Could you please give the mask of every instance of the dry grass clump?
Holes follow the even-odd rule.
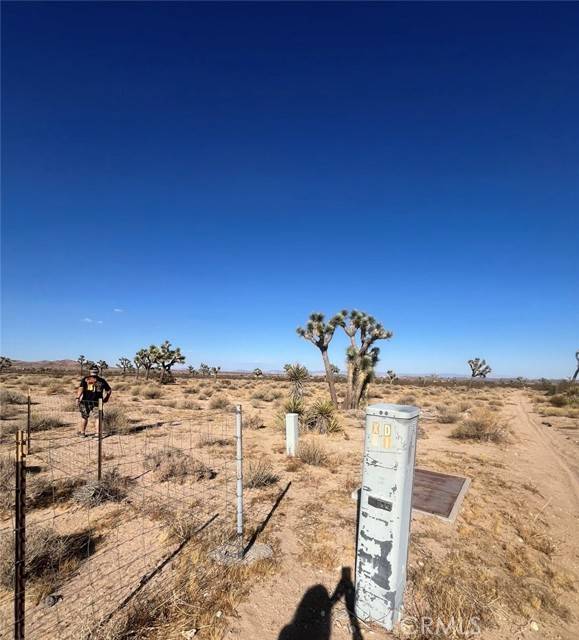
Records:
[[[297,450],[297,456],[305,463],[314,466],[325,466],[329,460],[329,455],[323,446],[319,441],[312,439],[299,442]]]
[[[130,426],[130,422],[122,407],[114,406],[109,407],[107,404],[103,411],[103,432],[106,434],[114,434],[126,432]]]
[[[416,398],[414,395],[408,394],[402,396],[398,398],[397,403],[397,404],[404,405],[412,405],[416,402]]]
[[[230,403],[224,396],[215,396],[210,400],[209,404],[209,408],[213,410],[224,410],[228,408]]]
[[[251,399],[256,400],[261,400],[265,402],[272,402],[283,397],[283,392],[278,390],[257,390],[251,395]]]
[[[187,455],[180,449],[170,447],[149,454],[145,457],[144,464],[145,469],[154,472],[159,481],[166,481],[170,480],[182,483],[189,476],[193,477],[198,481],[205,479],[212,479],[217,474],[205,464]]]
[[[78,567],[81,561],[91,555],[96,541],[89,530],[80,532],[75,534],[61,535],[53,528],[45,527],[28,527],[26,539],[26,563],[25,568],[27,580],[36,582],[42,593],[48,593],[68,575]],[[2,536],[0,543],[0,585],[11,589],[14,579],[14,536]]]
[[[0,405],[8,404],[23,405],[27,404],[27,396],[23,394],[16,391],[10,389],[2,388],[0,391]]]
[[[330,400],[316,400],[313,404],[306,412],[302,424],[307,431],[316,431],[321,434],[332,433],[336,433],[342,431],[342,427],[335,416],[336,411],[334,405]]]
[[[480,408],[473,411],[470,416],[464,418],[460,424],[453,430],[451,436],[458,439],[467,439],[488,442],[493,442],[497,443],[505,441],[508,434],[508,428],[495,413],[485,409]]]
[[[447,638],[470,637],[481,627],[494,627],[496,613],[498,585],[499,580],[495,574],[485,567],[484,563],[467,550],[459,549],[451,552],[441,559],[430,556],[418,566],[409,566],[409,576],[412,586],[412,597],[408,598],[408,617],[413,621],[430,620],[433,624],[427,628],[419,624],[408,625],[405,636],[417,640],[424,640],[436,638]]]
[[[232,440],[229,438],[213,435],[209,433],[202,433],[199,437],[197,444],[198,447],[210,447],[214,446],[219,447],[224,447],[228,446],[232,444]]]
[[[157,387],[151,385],[146,387],[141,390],[137,390],[144,398],[151,399],[157,399],[162,397],[162,391]]]
[[[452,407],[448,405],[438,405],[437,407],[438,413],[437,418],[438,422],[445,424],[451,424],[455,423],[459,420],[460,416],[458,412]]]
[[[180,409],[185,410],[200,410],[201,408],[198,402],[192,401],[194,400],[185,399],[180,402],[179,407]]]
[[[555,407],[563,407],[568,405],[569,404],[569,400],[568,399],[565,395],[561,394],[558,394],[551,396],[549,400],[550,404]]]
[[[250,461],[247,469],[244,475],[244,486],[251,488],[256,488],[265,487],[274,484],[279,480],[279,476],[274,471],[270,462],[263,460],[256,461]]]
[[[121,476],[117,468],[103,473],[101,481],[95,480],[91,480],[75,489],[73,493],[73,500],[82,505],[90,508],[110,501],[115,502],[119,502],[127,496],[127,490],[131,483],[130,477]]]
[[[76,489],[83,485],[84,480],[80,478],[60,478],[53,480],[45,478],[36,478],[30,484],[27,494],[27,506],[32,509],[37,508],[41,508],[56,504],[65,502],[71,499]]]
[[[11,511],[14,507],[14,501],[15,497],[14,490],[15,460],[7,456],[2,456],[0,459],[0,512],[7,511]]]

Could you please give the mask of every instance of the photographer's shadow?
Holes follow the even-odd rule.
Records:
[[[343,596],[348,615],[352,634],[352,640],[363,640],[358,621],[354,614],[355,594],[355,589],[351,579],[351,569],[343,566],[341,579],[331,596],[323,585],[319,584],[308,589],[298,606],[291,623],[285,626],[278,636],[278,640],[330,640],[332,627],[332,608]]]

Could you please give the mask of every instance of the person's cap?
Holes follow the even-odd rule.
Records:
[[[99,370],[97,366],[94,366],[90,368],[90,373],[93,373],[98,374],[99,372]]]

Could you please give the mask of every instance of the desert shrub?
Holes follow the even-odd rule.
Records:
[[[267,461],[262,459],[255,461],[250,461],[247,469],[244,475],[244,486],[251,488],[256,488],[268,486],[275,483],[279,480],[279,476],[274,471],[271,464]]]
[[[412,395],[408,394],[402,396],[398,398],[397,403],[403,405],[413,405],[416,401],[416,397]]]
[[[103,411],[103,432],[106,434],[111,434],[120,433],[127,430],[130,424],[129,420],[122,407],[114,406],[107,406]]]
[[[170,480],[179,482],[183,482],[187,476],[193,476],[196,480],[211,479],[217,475],[207,465],[185,454],[182,450],[170,447],[149,454],[145,457],[144,464],[146,470],[153,471],[160,482]]]
[[[5,404],[1,404],[0,407],[0,420],[11,420],[20,416],[25,415],[14,406]]]
[[[62,385],[61,385],[57,383],[52,383],[54,384],[51,384],[46,387],[46,391],[47,395],[56,395],[66,393],[67,390],[62,388]]]
[[[438,413],[437,418],[438,422],[445,424],[449,424],[456,423],[459,419],[460,415],[454,408],[447,405],[437,405]]]
[[[185,399],[180,402],[179,408],[185,410],[200,410],[201,407],[200,407],[199,403],[192,400]]]
[[[471,407],[470,403],[466,401],[459,401],[457,405],[457,410],[462,413],[466,411]]]
[[[130,389],[130,395],[134,397],[141,396],[139,395],[144,395],[143,392],[141,385],[137,384],[138,385],[133,385]]]
[[[298,443],[297,456],[305,463],[314,466],[323,466],[328,463],[329,457],[321,443],[315,440],[305,440]]]
[[[108,501],[119,502],[126,497],[128,488],[131,483],[130,477],[121,476],[117,468],[104,473],[101,480],[91,480],[75,489],[73,493],[73,500],[87,507],[93,507]]]
[[[189,395],[193,395],[198,394],[198,388],[195,386],[187,386],[182,389],[183,394]]]
[[[161,403],[161,406],[169,408],[177,408],[177,401],[175,400],[168,400]]]
[[[220,396],[216,396],[211,399],[209,404],[209,408],[215,410],[226,410],[229,406],[229,402],[226,397]]]
[[[568,399],[565,395],[559,394],[555,395],[553,395],[549,400],[551,405],[555,407],[563,407],[567,405],[568,403]]]
[[[94,550],[95,539],[88,530],[76,534],[60,535],[51,527],[27,527],[26,546],[26,559],[25,570],[28,581],[42,580],[52,586],[64,577],[62,574],[72,572],[84,558],[88,557]],[[7,588],[11,588],[14,581],[14,535],[5,535],[0,541],[0,584]]]
[[[328,433],[335,433],[341,431],[342,428],[337,419],[335,413],[335,408],[333,404],[330,400],[316,400],[313,404],[306,412],[302,421],[303,427],[308,431],[316,431],[323,434]]]
[[[151,385],[144,388],[141,393],[144,398],[151,399],[156,399],[161,398],[162,394],[161,390],[157,387]]]
[[[31,415],[30,426],[30,431],[43,431],[68,426],[68,423],[59,418],[51,416],[47,416],[33,412]]]
[[[251,395],[251,399],[257,400],[261,400],[267,402],[272,402],[283,397],[283,392],[278,390],[258,390]]]
[[[244,416],[243,421],[243,427],[248,429],[255,430],[260,429],[265,427],[263,420],[259,414],[254,414],[252,415]]]
[[[10,389],[2,388],[0,391],[0,405],[9,404],[22,405],[27,404],[27,396],[19,392]]]
[[[501,442],[505,440],[508,432],[507,426],[502,422],[496,414],[484,409],[480,408],[473,411],[470,416],[464,418],[460,424],[452,431],[452,437],[459,439],[469,439],[481,441]]]

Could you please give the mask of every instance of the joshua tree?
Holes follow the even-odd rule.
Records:
[[[148,380],[151,370],[156,363],[158,348],[154,345],[150,345],[149,347],[140,349],[136,354],[134,360],[137,371],[137,375],[138,377],[138,372],[141,367],[145,370],[145,379]]]
[[[161,382],[164,382],[166,376],[169,380],[172,378],[171,369],[176,364],[185,362],[185,356],[182,355],[179,347],[172,348],[171,344],[167,339],[156,349],[154,363],[161,369]]]
[[[138,379],[140,370],[143,366],[143,362],[140,355],[139,356],[140,352],[138,352],[133,359],[135,374],[136,379]]]
[[[303,396],[304,384],[309,376],[309,372],[306,367],[298,363],[294,364],[285,364],[284,369],[289,380],[292,384],[292,389],[290,395],[293,402],[301,402]]]
[[[399,379],[398,378],[397,374],[392,370],[388,370],[385,375],[385,378],[388,383],[393,384],[395,380]]]
[[[342,311],[334,316],[326,323],[324,314],[316,312],[311,314],[305,327],[298,327],[296,331],[299,336],[309,341],[313,344],[320,350],[325,368],[326,376],[332,401],[336,407],[338,403],[334,380],[334,376],[328,354],[328,348],[331,341],[338,326],[344,326],[346,311]]]
[[[211,374],[216,380],[218,375],[218,374],[221,369],[221,367],[219,366],[214,366],[212,367],[211,368]]]
[[[263,373],[261,369],[259,368],[255,368],[253,372],[253,376],[256,378],[261,378],[263,377]]]
[[[372,345],[379,340],[391,339],[393,333],[386,329],[371,316],[357,310],[353,310],[349,313],[348,321],[341,324],[350,341],[350,345],[346,351],[348,368],[347,373],[347,390],[343,408],[350,409],[357,409],[362,398],[366,393],[368,386],[375,374],[374,370],[379,358],[379,348]]]
[[[194,377],[197,375],[198,371],[192,366],[188,366],[188,371],[191,376]]]
[[[109,368],[109,366],[107,362],[103,360],[99,360],[97,363],[100,373]]]
[[[0,371],[5,371],[11,367],[13,363],[11,359],[7,357],[3,356],[0,356]]]
[[[481,377],[482,378],[486,378],[488,374],[492,371],[491,367],[487,364],[485,360],[477,357],[473,359],[468,360],[468,364],[471,370],[471,378]]]
[[[82,377],[84,370],[84,365],[87,364],[87,361],[85,356],[84,355],[80,355],[77,360],[80,366],[80,373]]]
[[[577,362],[577,366],[575,371],[571,379],[573,382],[576,381],[577,378],[579,374],[579,350],[578,350],[575,355]]]
[[[206,364],[205,363],[201,363],[199,368],[202,376],[205,376],[203,377],[209,376],[211,372],[211,368]]]
[[[126,374],[127,370],[131,370],[133,367],[133,365],[130,359],[126,357],[120,357],[118,360],[118,364],[117,366],[122,369],[122,373],[123,377]]]

